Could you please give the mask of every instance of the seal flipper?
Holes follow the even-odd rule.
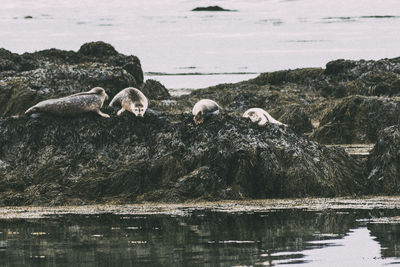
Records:
[[[261,116],[261,118],[259,122],[258,123],[259,126],[265,126],[266,125],[268,121],[267,117],[263,116]]]
[[[39,111],[37,107],[36,106],[36,105],[31,107],[27,110],[26,110],[24,114],[27,115],[33,114],[34,113],[38,113]]]
[[[122,108],[117,112],[117,116],[120,116],[124,111],[125,113],[125,109],[123,108]]]
[[[102,112],[101,112],[98,108],[95,112],[101,116],[105,118],[110,118],[110,116],[109,115]]]

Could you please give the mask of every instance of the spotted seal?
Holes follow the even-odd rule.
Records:
[[[267,122],[278,125],[282,125],[286,126],[286,124],[284,124],[276,120],[266,111],[260,108],[251,108],[244,112],[243,117],[245,118],[249,118],[252,122],[257,123],[258,123],[258,125],[262,126],[266,125]]]
[[[105,118],[109,118],[110,116],[100,111],[100,109],[103,105],[104,101],[108,97],[104,89],[100,87],[95,87],[89,91],[75,94],[68,96],[60,98],[46,100],[42,101],[26,110],[25,114],[28,115],[34,113],[47,113],[56,115],[61,116],[73,116],[89,112],[94,112]]]
[[[112,100],[109,105],[110,107],[116,105],[114,104],[121,106],[121,109],[117,113],[118,117],[126,110],[138,116],[143,117],[147,109],[148,105],[148,100],[146,96],[138,89],[132,87],[128,87],[119,92]]]
[[[215,101],[208,99],[202,99],[195,104],[192,111],[193,117],[195,124],[199,124],[203,122],[205,117],[218,114],[220,109],[220,107]]]

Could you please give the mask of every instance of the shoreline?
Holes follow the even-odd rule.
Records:
[[[162,203],[124,204],[126,205],[110,204],[68,206],[59,206],[55,207],[45,206],[18,206],[0,207],[0,219],[36,219],[45,218],[49,216],[70,214],[83,215],[109,214],[122,215],[161,215],[188,216],[195,211],[206,211],[228,213],[255,213],[272,212],[277,210],[298,209],[306,211],[347,210],[400,209],[400,196],[364,196],[362,197],[319,198],[278,199],[238,200],[235,201],[229,200],[210,202],[196,202],[190,201],[178,204]]]

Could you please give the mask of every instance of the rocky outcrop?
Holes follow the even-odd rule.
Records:
[[[237,116],[222,115],[197,126],[192,121],[192,115],[158,115],[148,114],[143,118],[138,118],[131,114],[124,114],[117,118],[111,109],[104,110],[112,116],[109,120],[90,114],[77,118],[62,118],[43,115],[36,118],[26,117],[5,119],[1,122],[0,137],[0,158],[1,162],[0,205],[26,205],[106,202],[171,201],[181,201],[189,199],[225,199],[316,196],[334,196],[360,193],[363,189],[362,166],[342,149],[330,148],[316,144],[288,130],[272,125],[260,127]]]
[[[320,122],[320,126],[312,133],[312,138],[320,143],[331,144],[373,143],[377,142],[377,135],[379,131],[389,126],[399,124],[400,122],[400,103],[395,99],[391,99],[374,97],[356,96],[350,96],[339,101],[332,109],[328,109]]]
[[[342,60],[338,60],[330,62],[327,65],[324,73],[325,80],[318,81],[316,84],[320,89],[323,94],[338,97],[353,95],[380,96],[398,96],[400,93],[400,58],[395,58],[391,59],[383,59],[376,61],[368,61],[362,60],[358,61]]]
[[[391,194],[397,193],[398,159],[397,136],[400,113],[397,83],[400,59],[385,59],[377,61],[357,61],[339,60],[328,63],[325,69],[311,68],[264,73],[253,79],[234,84],[222,84],[194,91],[190,95],[172,97],[161,83],[150,79],[144,82],[140,62],[136,57],[119,54],[111,45],[101,42],[83,44],[78,52],[53,49],[19,55],[0,48],[0,205],[31,205],[96,203],[125,203],[147,201],[165,201],[174,202],[197,199],[219,200],[226,199],[319,196],[360,195],[366,192]],[[92,113],[70,118],[62,118],[45,115],[34,117],[21,116],[27,108],[45,99],[59,97],[88,90],[96,86],[102,86],[111,98],[123,88],[133,86],[141,89],[150,100],[149,109],[143,119],[126,112],[119,118],[106,101],[102,111],[112,116],[107,120]],[[193,124],[191,110],[195,102],[203,98],[213,99],[222,107],[221,114],[197,126]],[[242,118],[243,111],[255,107],[263,108],[278,120],[289,125],[284,127],[268,124],[262,128]],[[363,159],[350,157],[343,149],[325,146],[321,144],[368,143],[377,143],[367,163]]]
[[[400,58],[394,58],[392,59],[383,59],[376,61],[371,60],[369,61],[364,60],[356,61],[342,59],[328,62],[325,69],[308,68],[292,70],[286,70],[268,73],[264,73],[251,81],[259,85],[273,84],[271,85],[281,85],[289,83],[293,83],[304,86],[309,90],[314,90],[320,95],[324,97],[343,97],[353,95],[380,96],[400,96]]]
[[[150,79],[148,79],[142,86],[140,89],[148,98],[158,100],[169,99],[170,95],[166,87],[163,85],[158,81]]]
[[[279,119],[282,122],[290,126],[295,132],[302,133],[311,132],[313,128],[313,126],[309,117],[305,110],[298,105],[294,104],[291,105],[285,108],[286,110],[283,114]]]
[[[400,194],[400,129],[399,125],[395,125],[382,130],[379,134],[379,138],[372,151],[368,160],[368,173],[367,177],[368,185],[368,192],[372,194]]]
[[[77,52],[52,49],[20,55],[14,54],[4,49],[0,49],[0,116],[4,117],[23,114],[26,109],[42,100],[60,97],[88,90],[99,85],[105,88],[111,98],[122,89],[129,86],[140,87],[143,82],[143,74],[139,59],[134,56],[126,56],[118,53],[111,45],[102,42],[86,43]]]

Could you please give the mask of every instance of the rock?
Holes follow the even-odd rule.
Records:
[[[236,11],[234,10],[225,9],[219,6],[208,6],[206,7],[197,7],[191,10],[192,11]]]
[[[84,91],[87,91],[94,87],[98,86],[103,87],[111,98],[121,90],[136,83],[134,77],[121,68],[98,63],[92,63],[90,64],[64,65],[48,64],[46,67],[20,73],[0,81],[0,115],[5,116],[22,115],[30,107],[43,100],[61,97]]]
[[[88,56],[97,57],[97,58],[113,56],[118,54],[118,53],[112,45],[99,41],[100,42],[95,42],[87,43],[81,46],[78,52],[84,55]]]
[[[297,105],[293,104],[288,107],[285,112],[280,118],[279,116],[279,121],[288,125],[292,129],[296,132],[300,133],[304,133],[312,131],[313,127],[310,119],[304,109]]]
[[[314,85],[320,88],[321,93],[326,96],[331,96],[340,97],[352,95],[383,96],[398,96],[400,93],[400,58],[394,58],[392,59],[383,59],[376,61],[368,61],[362,60],[358,61],[344,60],[338,60],[330,62],[326,65],[326,69],[324,73],[324,80],[318,81]]]
[[[170,95],[166,87],[156,80],[148,79],[143,85],[140,89],[149,99],[157,99],[155,100],[169,99]]]
[[[146,201],[178,201],[284,197],[359,195],[368,192],[395,193],[395,164],[390,161],[397,155],[395,141],[387,141],[377,134],[388,126],[399,125],[399,92],[400,58],[365,61],[336,60],[328,63],[326,69],[312,68],[279,71],[261,74],[254,79],[233,84],[223,84],[193,91],[190,95],[171,97],[163,85],[151,79],[144,83],[139,58],[119,54],[111,45],[101,42],[84,44],[78,52],[53,49],[19,55],[0,48],[0,117],[0,197],[0,205],[51,205],[101,203],[126,203]],[[131,86],[141,89],[152,100],[144,118],[137,118],[128,112],[117,118],[115,110],[105,105],[102,110],[113,117],[107,120],[91,114],[73,118],[61,118],[44,115],[35,118],[20,116],[27,108],[44,99],[59,97],[88,90],[96,86],[103,86],[111,98],[122,89]],[[377,142],[385,148],[375,152],[378,157],[368,159],[368,174],[365,160],[351,157],[342,149],[324,146],[314,141],[328,144]],[[221,114],[195,127],[190,113],[194,103],[203,98],[213,99],[222,106]],[[259,127],[241,117],[244,111],[253,107],[261,107],[290,127],[271,125]],[[310,119],[317,126],[311,129]]]
[[[338,60],[332,61],[327,63],[326,65],[325,74],[332,75],[339,75],[339,74],[347,72],[357,66],[357,64],[355,61],[340,59]]]
[[[373,143],[377,141],[377,135],[380,130],[392,125],[399,124],[400,120],[400,106],[398,101],[385,98],[358,96],[350,96],[339,101],[332,109],[328,109],[322,119],[318,128],[312,134],[313,139],[325,144],[341,144],[364,143]]]
[[[324,70],[319,68],[303,68],[305,69],[286,70],[278,71],[267,73],[262,73],[256,78],[249,80],[253,83],[260,85],[272,84],[273,85],[281,85],[287,83],[295,83],[307,85],[311,85],[317,80],[323,79],[322,75],[323,75]]]
[[[222,190],[220,189],[224,187],[223,180],[212,172],[208,166],[203,166],[180,178],[174,183],[172,183],[165,188],[146,193],[139,197],[139,201],[158,201],[161,199],[166,199],[170,202],[182,202],[188,200],[207,200],[230,199],[240,199],[241,197],[238,193],[236,196],[233,192],[229,195],[230,189]]]
[[[121,203],[139,202],[144,200],[173,202],[191,199],[223,199],[320,196],[332,196],[358,194],[363,190],[362,167],[359,161],[353,159],[342,149],[324,147],[292,132],[272,125],[259,127],[237,116],[222,114],[197,126],[193,124],[191,115],[160,115],[146,114],[144,118],[138,118],[130,114],[124,114],[119,118],[106,107],[105,112],[114,115],[108,120],[89,114],[75,118],[62,118],[44,115],[37,118],[24,117],[1,120],[0,139],[0,157],[4,167],[0,168],[0,177],[5,177],[0,184],[0,205],[42,205],[55,204],[107,202],[117,200]]]
[[[367,189],[370,194],[400,194],[400,128],[398,124],[390,127],[386,128],[379,132],[379,138],[369,156],[367,165],[368,175],[367,179],[368,181]]]
[[[326,69],[308,68],[292,70],[285,70],[268,73],[263,73],[250,81],[258,85],[264,85],[268,84],[281,86],[288,83],[294,83],[303,87],[307,90],[315,90],[320,96],[327,97],[343,97],[353,95],[382,96],[400,96],[400,58],[394,58],[392,59],[383,59],[376,61],[367,61],[363,60],[357,61],[345,60],[344,59],[327,62]]]
[[[111,98],[122,89],[131,86],[139,88],[143,82],[143,74],[139,60],[134,56],[125,56],[117,52],[111,45],[101,42],[85,43],[78,52],[51,49],[20,55],[12,53],[4,49],[0,49],[0,116],[11,116],[23,114],[26,109],[45,99],[61,97],[84,91],[97,86],[103,87]]]

